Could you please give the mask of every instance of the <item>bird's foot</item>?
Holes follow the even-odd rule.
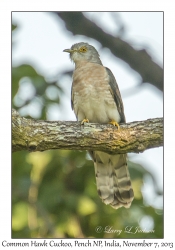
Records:
[[[120,130],[120,126],[119,125],[116,121],[112,120],[108,123],[111,124],[114,126],[117,126],[118,130]]]
[[[85,119],[82,120],[81,125],[84,125],[84,123],[89,123],[89,120],[85,118]]]

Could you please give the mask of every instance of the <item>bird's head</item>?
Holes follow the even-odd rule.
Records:
[[[82,43],[77,43],[73,45],[72,46],[70,49],[66,49],[62,51],[70,53],[70,59],[75,63],[79,62],[80,61],[86,61],[95,63],[102,64],[97,51],[95,48],[87,43],[81,42]]]

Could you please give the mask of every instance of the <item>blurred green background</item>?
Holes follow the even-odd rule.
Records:
[[[103,204],[97,193],[93,163],[88,157],[86,152],[55,150],[51,150],[44,152],[17,152],[13,154],[12,159],[12,238],[89,238],[159,238],[163,238],[163,208],[148,204],[144,198],[143,185],[144,180],[149,179],[152,184],[155,195],[155,200],[162,197],[162,190],[158,189],[156,181],[153,175],[141,165],[136,163],[129,159],[129,164],[133,188],[135,193],[135,198],[130,209],[121,208],[117,210]],[[39,73],[33,65],[25,63],[17,66],[12,66],[12,106],[18,111],[34,102],[40,102],[40,111],[37,119],[47,119],[48,108],[55,103],[59,104],[64,95],[64,92],[58,79],[47,79]],[[20,96],[21,86],[29,81],[32,86],[33,92],[29,95],[20,100]],[[12,26],[13,33],[19,28],[14,23]],[[127,227],[131,227],[131,233],[124,232]],[[104,229],[100,232],[97,232],[98,225]],[[123,230],[119,236],[114,230]],[[146,232],[141,232],[134,233],[137,228]],[[111,233],[105,231],[106,227],[111,228]],[[55,95],[46,94],[50,91]]]

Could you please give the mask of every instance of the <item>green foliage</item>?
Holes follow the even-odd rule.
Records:
[[[37,152],[33,153],[25,152],[17,152],[13,154],[12,163],[12,238],[85,238],[89,237],[102,238],[163,238],[163,211],[149,205],[145,205],[143,196],[141,191],[145,174],[153,176],[140,165],[129,162],[130,169],[135,196],[135,198],[130,209],[121,208],[117,210],[103,204],[97,193],[93,163],[87,159],[86,152],[55,150],[51,150],[46,152]],[[25,64],[12,68],[12,99],[13,105],[18,111],[32,103],[36,96],[42,103],[40,113],[37,119],[46,119],[48,106],[52,103],[59,103],[62,92],[57,82],[49,82],[30,65]],[[25,98],[20,93],[21,89],[26,82],[30,83],[34,91],[30,95]],[[146,229],[155,230],[147,233],[135,230],[144,230],[142,223],[144,219],[153,224]],[[57,91],[58,95],[53,98],[46,94],[49,87],[54,87],[54,92]],[[117,232],[121,229],[121,233]]]
[[[14,31],[17,27],[17,25],[13,24],[12,25],[12,31]]]
[[[13,67],[12,70],[12,100],[13,108],[20,111],[21,108],[27,107],[35,101],[35,103],[38,103],[38,108],[40,112],[41,115],[37,117],[41,119],[46,119],[47,115],[46,116],[48,106],[54,103],[59,103],[60,101],[59,96],[62,91],[60,87],[59,88],[59,83],[55,81],[51,81],[51,82],[46,81],[44,77],[36,72],[36,70],[30,65],[24,64],[17,67]],[[24,98],[21,93],[21,91],[25,86],[30,87],[31,90],[33,90],[31,94],[24,99]],[[49,97],[47,93],[49,90],[53,92],[55,97],[53,98]],[[23,92],[25,91],[24,89]]]
[[[13,238],[41,238],[59,237],[78,238],[84,237],[107,238],[162,238],[163,220],[162,210],[158,211],[154,207],[144,205],[142,195],[140,191],[142,184],[142,178],[136,178],[132,181],[136,196],[130,209],[123,209],[115,210],[109,206],[104,205],[97,194],[93,164],[91,161],[86,160],[86,152],[54,150],[53,151],[29,153],[25,152],[20,152],[14,153],[13,158],[12,201],[13,199],[12,220]],[[131,226],[134,233],[139,226],[139,223],[145,216],[149,216],[153,221],[153,225],[154,232],[130,234],[124,231]],[[101,226],[104,230],[98,234],[96,231],[97,226]],[[122,230],[120,236],[113,230]],[[139,176],[140,170],[137,169],[137,172]]]

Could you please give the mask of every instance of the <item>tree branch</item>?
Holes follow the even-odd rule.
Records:
[[[123,40],[119,37],[115,37],[111,35],[106,33],[99,27],[94,23],[88,19],[80,12],[54,12],[66,23],[66,28],[70,31],[75,35],[77,34],[82,35],[93,38],[101,43],[103,47],[109,48],[114,55],[119,58],[123,60],[130,65],[130,67],[139,73],[142,78],[142,83],[149,83],[153,85],[159,89],[159,90],[163,91],[163,69],[159,65],[155,63],[145,49],[139,50],[134,49],[131,45]]]
[[[85,150],[96,150],[108,152],[112,154],[117,153],[121,153],[136,152],[134,153],[142,152],[147,149],[156,147],[163,146],[163,118],[150,119],[143,121],[138,121],[121,125],[119,130],[111,125],[107,124],[98,124],[90,123],[83,125],[78,122],[66,121],[68,122],[58,121],[47,121],[28,119],[19,116],[19,115],[14,109],[12,112],[12,151],[14,152],[23,150],[34,151],[43,151],[53,149]]]

